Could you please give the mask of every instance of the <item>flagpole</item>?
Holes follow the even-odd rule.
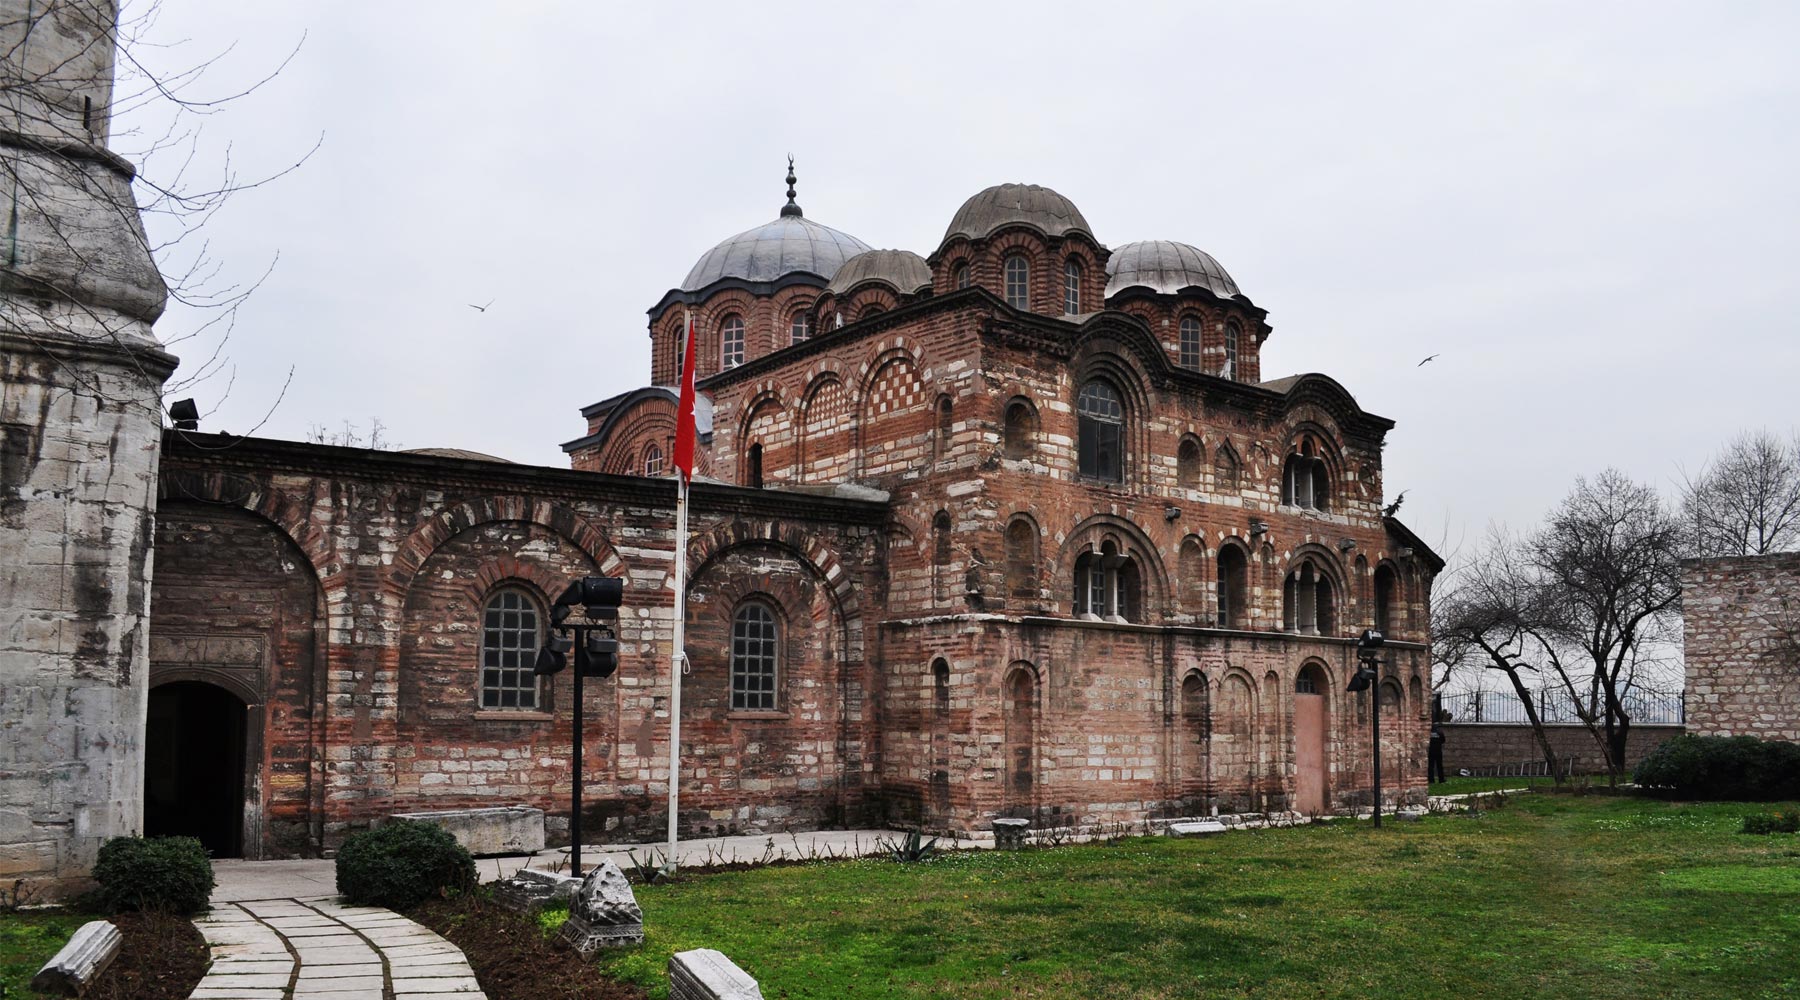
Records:
[[[684,311],[683,345],[679,365],[678,423],[675,450],[677,493],[674,550],[672,648],[671,656],[668,791],[668,839],[665,866],[670,873],[677,869],[680,763],[681,679],[686,662],[685,647],[685,627],[688,525],[687,501],[696,448],[695,405],[695,332],[691,311]]]
[[[671,873],[676,869],[678,830],[678,794],[680,771],[681,677],[685,659],[684,650],[686,565],[688,525],[687,499],[688,487],[684,476],[678,475],[675,544],[673,649],[671,662],[670,733],[668,831],[666,866]]]

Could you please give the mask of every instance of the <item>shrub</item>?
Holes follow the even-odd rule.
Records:
[[[93,874],[99,885],[96,896],[99,906],[109,912],[140,910],[190,915],[206,909],[215,882],[209,857],[199,841],[191,837],[117,837],[106,842],[99,851]]]
[[[1746,834],[1767,835],[1777,833],[1800,833],[1800,810],[1785,810],[1769,813],[1744,815],[1740,832]]]
[[[1663,743],[1649,753],[1633,772],[1637,784],[1680,798],[1713,800],[1776,801],[1800,798],[1800,744],[1778,741],[1763,741],[1753,737],[1703,737],[1683,735]]]
[[[349,837],[336,857],[336,882],[339,892],[352,904],[404,909],[449,891],[465,891],[475,883],[476,872],[472,856],[446,830],[428,823],[394,820],[380,827]]]

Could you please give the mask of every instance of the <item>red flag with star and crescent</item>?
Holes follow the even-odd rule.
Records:
[[[674,465],[681,473],[684,485],[691,484],[696,441],[695,332],[694,323],[690,312],[687,319],[682,355],[678,409],[678,422],[674,453]]]

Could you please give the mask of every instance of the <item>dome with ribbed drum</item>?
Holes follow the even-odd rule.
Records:
[[[1093,233],[1087,222],[1073,202],[1050,188],[1029,184],[1009,183],[990,187],[969,198],[956,212],[944,237],[946,241],[956,236],[980,239],[1007,225],[1020,224],[1031,226],[1048,236],[1057,237],[1077,231],[1093,237]]]
[[[1106,265],[1108,279],[1105,294],[1109,297],[1129,287],[1143,287],[1159,293],[1172,294],[1189,287],[1202,287],[1225,299],[1241,294],[1234,280],[1212,256],[1190,245],[1172,241],[1153,240],[1128,243],[1114,250]]]
[[[827,293],[840,295],[862,283],[871,281],[884,283],[899,294],[906,295],[931,286],[933,278],[929,265],[922,257],[910,251],[903,250],[877,249],[860,254],[845,262],[826,287]]]
[[[751,282],[771,282],[790,274],[807,273],[829,282],[846,261],[873,248],[847,233],[806,220],[795,199],[793,166],[790,159],[788,182],[788,200],[776,220],[733,236],[716,245],[698,260],[680,286],[680,291],[696,291],[724,279],[733,278]]]

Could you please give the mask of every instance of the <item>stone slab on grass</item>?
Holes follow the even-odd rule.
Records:
[[[529,854],[543,850],[545,845],[544,810],[523,806],[498,807],[431,811],[392,814],[386,818],[431,823],[447,831],[473,855]]]

